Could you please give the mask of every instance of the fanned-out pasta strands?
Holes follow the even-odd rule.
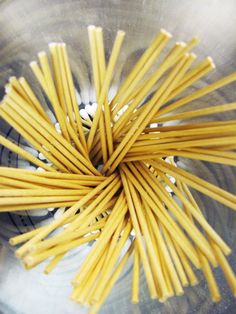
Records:
[[[90,249],[72,280],[71,300],[88,307],[90,314],[97,314],[130,257],[132,272],[131,303],[138,303],[140,298],[141,272],[143,268],[150,297],[162,303],[175,296],[182,296],[187,286],[193,286],[198,283],[197,272],[201,271],[206,281],[213,302],[218,302],[222,298],[215,274],[220,267],[233,294],[236,297],[236,277],[226,257],[231,253],[231,248],[210,224],[188,188],[192,188],[236,211],[236,196],[182,168],[178,158],[187,158],[236,167],[236,119],[224,120],[223,116],[236,110],[236,102],[210,105],[205,103],[182,112],[176,110],[236,80],[235,72],[193,92],[196,82],[202,80],[215,66],[210,56],[194,64],[197,56],[190,51],[200,42],[195,36],[188,42],[175,42],[169,49],[168,44],[172,36],[162,28],[119,86],[112,86],[112,81],[120,72],[118,58],[123,58],[121,49],[125,33],[118,30],[111,52],[107,51],[102,28],[89,25],[88,30],[89,51],[91,58],[91,82],[95,91],[97,107],[94,113],[95,103],[86,114],[87,104],[82,96],[84,83],[82,77],[77,81],[77,69],[72,69],[66,44],[54,42],[49,44],[49,56],[42,50],[38,55],[39,62],[34,61],[29,64],[46,101],[39,101],[34,85],[23,77],[10,77],[5,87],[5,94],[0,106],[0,116],[10,127],[6,137],[0,135],[2,165],[0,169],[0,212],[22,214],[22,210],[31,212],[38,209],[58,210],[54,217],[32,230],[32,225],[24,234],[16,235],[9,239],[10,245],[17,246],[15,253],[27,271],[46,262],[43,272],[48,275],[58,267],[63,267],[61,262],[67,254],[79,247],[86,246]],[[6,167],[7,163],[13,164],[15,157],[11,159],[11,151],[22,158],[19,163],[16,157],[15,167],[24,165],[23,158],[28,162],[24,168]],[[15,141],[16,135],[11,128],[18,133],[19,147]]]
[[[178,226],[174,221],[172,217],[164,211],[164,208],[159,200],[152,191],[142,179],[138,181],[124,165],[122,165],[122,169],[127,173],[129,174],[129,177],[131,181],[134,185],[138,187],[144,198],[155,213],[155,214],[158,218],[166,227],[169,231],[170,233],[175,234],[175,238],[178,242],[183,248],[195,266],[198,267],[200,266],[196,253],[192,245],[191,244],[181,231],[181,230]],[[138,182],[143,182],[141,183],[145,186],[143,188],[142,185]],[[151,197],[155,197],[153,201]],[[146,189],[148,191],[148,195],[146,191]],[[158,208],[158,210],[155,209]]]
[[[108,178],[94,189],[71,207],[59,218],[48,226],[27,242],[16,251],[16,256],[19,257],[23,256],[28,250],[32,244],[34,244],[43,239],[47,236],[53,231],[63,222],[67,220],[67,219],[75,214],[79,208],[85,204],[94,196],[111,182],[114,181],[112,180],[116,177],[116,173]]]
[[[127,109],[120,118],[115,124],[113,128],[114,137],[117,138],[118,134],[118,130],[122,128],[124,126],[128,119],[130,115],[136,108],[141,102],[156,82],[170,66],[174,63],[177,56],[183,51],[184,47],[185,46],[181,43],[177,43],[174,47],[169,56],[166,58],[153,76],[151,80],[146,84],[135,99],[129,106]]]
[[[104,172],[112,173],[116,168],[130,148],[135,141],[142,132],[145,127],[152,118],[157,111],[158,111],[158,107],[162,106],[163,102],[169,94],[176,83],[180,79],[187,69],[192,61],[188,56],[184,56],[171,72],[161,86],[154,95],[148,105],[142,113],[134,123],[125,137],[122,141],[118,146],[112,155],[104,166],[103,171]]]

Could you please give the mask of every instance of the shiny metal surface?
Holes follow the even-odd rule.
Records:
[[[106,49],[109,54],[116,30],[123,29],[127,34],[113,85],[114,89],[133,65],[140,54],[160,28],[164,28],[173,34],[174,40],[188,40],[196,34],[201,38],[201,44],[195,50],[200,60],[208,55],[212,56],[218,69],[187,91],[188,92],[231,72],[236,70],[236,2],[232,0],[200,0],[196,1],[158,0],[123,0],[115,1],[91,0],[67,1],[7,0],[0,2],[0,94],[3,95],[4,87],[10,75],[25,76],[31,83],[43,103],[45,101],[28,65],[30,61],[34,60],[40,50],[47,50],[47,43],[54,41],[65,41],[68,45],[69,53],[77,88],[80,93],[81,100],[85,105],[94,100],[94,93],[91,84],[90,59],[86,26],[90,24],[100,25],[104,28]],[[0,247],[0,314],[63,314],[86,313],[86,309],[81,308],[68,299],[70,291],[70,282],[82,258],[90,247],[85,247],[78,252],[74,252],[61,262],[61,266],[51,275],[47,277],[41,273],[42,265],[29,273],[24,270],[7,246],[5,241],[9,235],[17,233],[16,222],[6,215],[0,215],[0,234],[5,247]],[[130,261],[101,311],[105,314],[116,313],[128,314],[171,313],[234,313],[236,304],[219,269],[214,270],[222,295],[222,303],[212,304],[205,282],[199,272],[200,283],[197,287],[186,288],[184,297],[174,298],[163,304],[150,300],[143,273],[140,291],[140,304],[135,306],[130,305],[131,267]],[[230,257],[231,264],[236,272],[236,214],[215,201],[196,193],[196,197],[208,216],[210,222],[232,248],[234,253]],[[235,168],[181,159],[179,165],[236,194]],[[234,83],[192,103],[189,107],[199,108],[208,104],[219,104],[236,100],[236,84]],[[1,164],[15,166],[28,167],[28,164],[1,148]],[[54,219],[46,210],[33,217],[18,220],[17,224],[22,228],[33,219],[34,225],[45,218]],[[0,121],[0,132],[24,145],[28,145],[2,121]],[[235,113],[218,116],[219,119],[236,117]],[[21,217],[27,217],[24,212]]]

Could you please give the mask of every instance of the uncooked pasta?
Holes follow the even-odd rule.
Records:
[[[213,303],[221,300],[221,292],[213,272],[213,267],[221,267],[232,293],[236,297],[236,277],[227,259],[232,250],[207,220],[192,193],[193,189],[236,211],[236,196],[180,167],[174,157],[187,158],[232,166],[236,166],[236,120],[192,122],[191,118],[212,116],[236,109],[236,103],[226,103],[210,106],[206,103],[204,109],[188,109],[188,104],[236,80],[236,72],[184,96],[189,88],[216,67],[210,57],[197,61],[198,57],[192,51],[200,41],[195,37],[187,43],[177,42],[170,47],[172,35],[163,29],[158,33],[111,98],[109,92],[119,61],[120,52],[125,41],[125,32],[118,30],[108,59],[105,50],[102,27],[88,26],[88,34],[93,82],[97,105],[94,117],[84,118],[79,109],[66,43],[49,43],[49,54],[43,51],[39,52],[37,61],[31,61],[30,66],[45,96],[51,105],[57,123],[52,121],[27,79],[11,77],[6,86],[6,93],[0,105],[0,116],[9,124],[35,149],[46,158],[42,160],[0,135],[0,144],[33,164],[38,170],[0,167],[0,212],[16,212],[23,209],[34,210],[38,208],[65,207],[64,213],[48,224],[10,239],[10,244],[17,247],[15,253],[27,271],[48,260],[44,273],[50,274],[68,252],[87,243],[92,243],[91,249],[72,280],[71,300],[90,307],[90,313],[97,313],[104,302],[129,259],[133,259],[132,283],[130,295],[132,303],[139,303],[140,272],[143,268],[151,299],[163,302],[174,296],[182,296],[186,287],[196,285],[198,281],[195,269],[200,270],[204,274]],[[175,110],[183,107],[187,110],[179,112]]]

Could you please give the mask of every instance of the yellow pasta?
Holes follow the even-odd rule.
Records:
[[[236,102],[217,104],[179,112],[175,110],[236,80],[236,74],[232,73],[184,97],[180,95],[215,68],[213,60],[209,57],[193,65],[197,57],[191,50],[200,42],[196,36],[188,42],[176,42],[169,49],[167,44],[172,38],[171,34],[162,29],[144,52],[111,98],[109,90],[119,64],[118,60],[125,35],[124,31],[118,31],[108,59],[102,27],[88,26],[89,52],[91,56],[92,79],[96,96],[97,108],[93,118],[84,119],[77,102],[77,92],[66,43],[49,43],[51,62],[45,51],[38,53],[39,63],[32,61],[30,66],[50,106],[46,107],[41,104],[29,82],[23,77],[11,77],[5,87],[6,94],[0,104],[0,117],[19,133],[27,144],[36,150],[36,155],[18,145],[12,140],[0,135],[0,144],[29,162],[36,170],[0,166],[0,212],[13,212],[43,208],[61,208],[62,214],[49,223],[9,239],[11,246],[19,245],[15,253],[27,271],[42,263],[47,262],[44,273],[49,275],[60,263],[68,252],[93,241],[91,248],[72,280],[71,300],[90,307],[90,314],[98,312],[125,266],[129,258],[133,261],[131,293],[131,303],[139,303],[140,269],[143,268],[150,296],[158,302],[164,302],[171,297],[184,295],[185,287],[197,285],[198,280],[195,268],[204,274],[213,303],[223,298],[211,267],[221,268],[233,295],[236,296],[236,277],[227,259],[232,249],[210,224],[188,188],[192,188],[236,211],[236,196],[180,167],[181,163],[174,163],[174,157],[187,158],[231,166],[236,166],[236,120],[217,120],[217,114],[234,111],[236,107]],[[209,117],[215,120],[195,122],[191,119]],[[50,109],[56,120],[52,119]]]

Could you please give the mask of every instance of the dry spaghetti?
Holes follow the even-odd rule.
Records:
[[[45,261],[50,260],[44,271],[47,275],[58,265],[67,252],[92,241],[92,247],[72,281],[73,289],[71,297],[75,302],[90,306],[91,313],[96,313],[101,307],[131,255],[133,259],[133,265],[131,301],[136,304],[139,300],[140,267],[143,267],[151,298],[162,302],[175,295],[180,296],[184,294],[184,288],[198,282],[193,266],[202,271],[206,279],[212,300],[216,303],[222,298],[212,268],[220,266],[232,292],[236,297],[236,277],[226,258],[232,250],[209,223],[192,195],[190,187],[231,208],[236,210],[236,196],[178,167],[173,160],[174,156],[236,166],[236,135],[235,120],[200,122],[186,122],[186,120],[197,117],[211,116],[236,109],[236,103],[222,104],[201,109],[189,110],[180,113],[174,111],[203,96],[236,80],[235,72],[184,97],[180,94],[216,67],[210,57],[199,62],[191,51],[199,41],[195,37],[187,43],[177,42],[163,55],[172,36],[164,30],[160,31],[135,65],[117,91],[113,99],[109,99],[109,91],[118,61],[125,35],[124,31],[118,31],[108,61],[105,54],[103,31],[100,27],[89,26],[88,30],[94,87],[98,106],[93,119],[84,119],[80,114],[66,45],[62,43],[49,43],[49,56],[43,51],[38,54],[39,62],[33,61],[30,66],[44,93],[50,102],[59,128],[55,127],[30,85],[25,78],[11,77],[6,87],[6,94],[1,103],[0,116],[8,123],[34,148],[45,157],[44,162],[5,137],[0,136],[0,144],[38,167],[39,171],[0,167],[0,212],[26,209],[31,210],[44,207],[67,207],[62,215],[49,224],[10,239],[10,245],[17,245],[16,256],[21,259],[26,269],[30,269]],[[166,125],[170,120],[172,125]]]

